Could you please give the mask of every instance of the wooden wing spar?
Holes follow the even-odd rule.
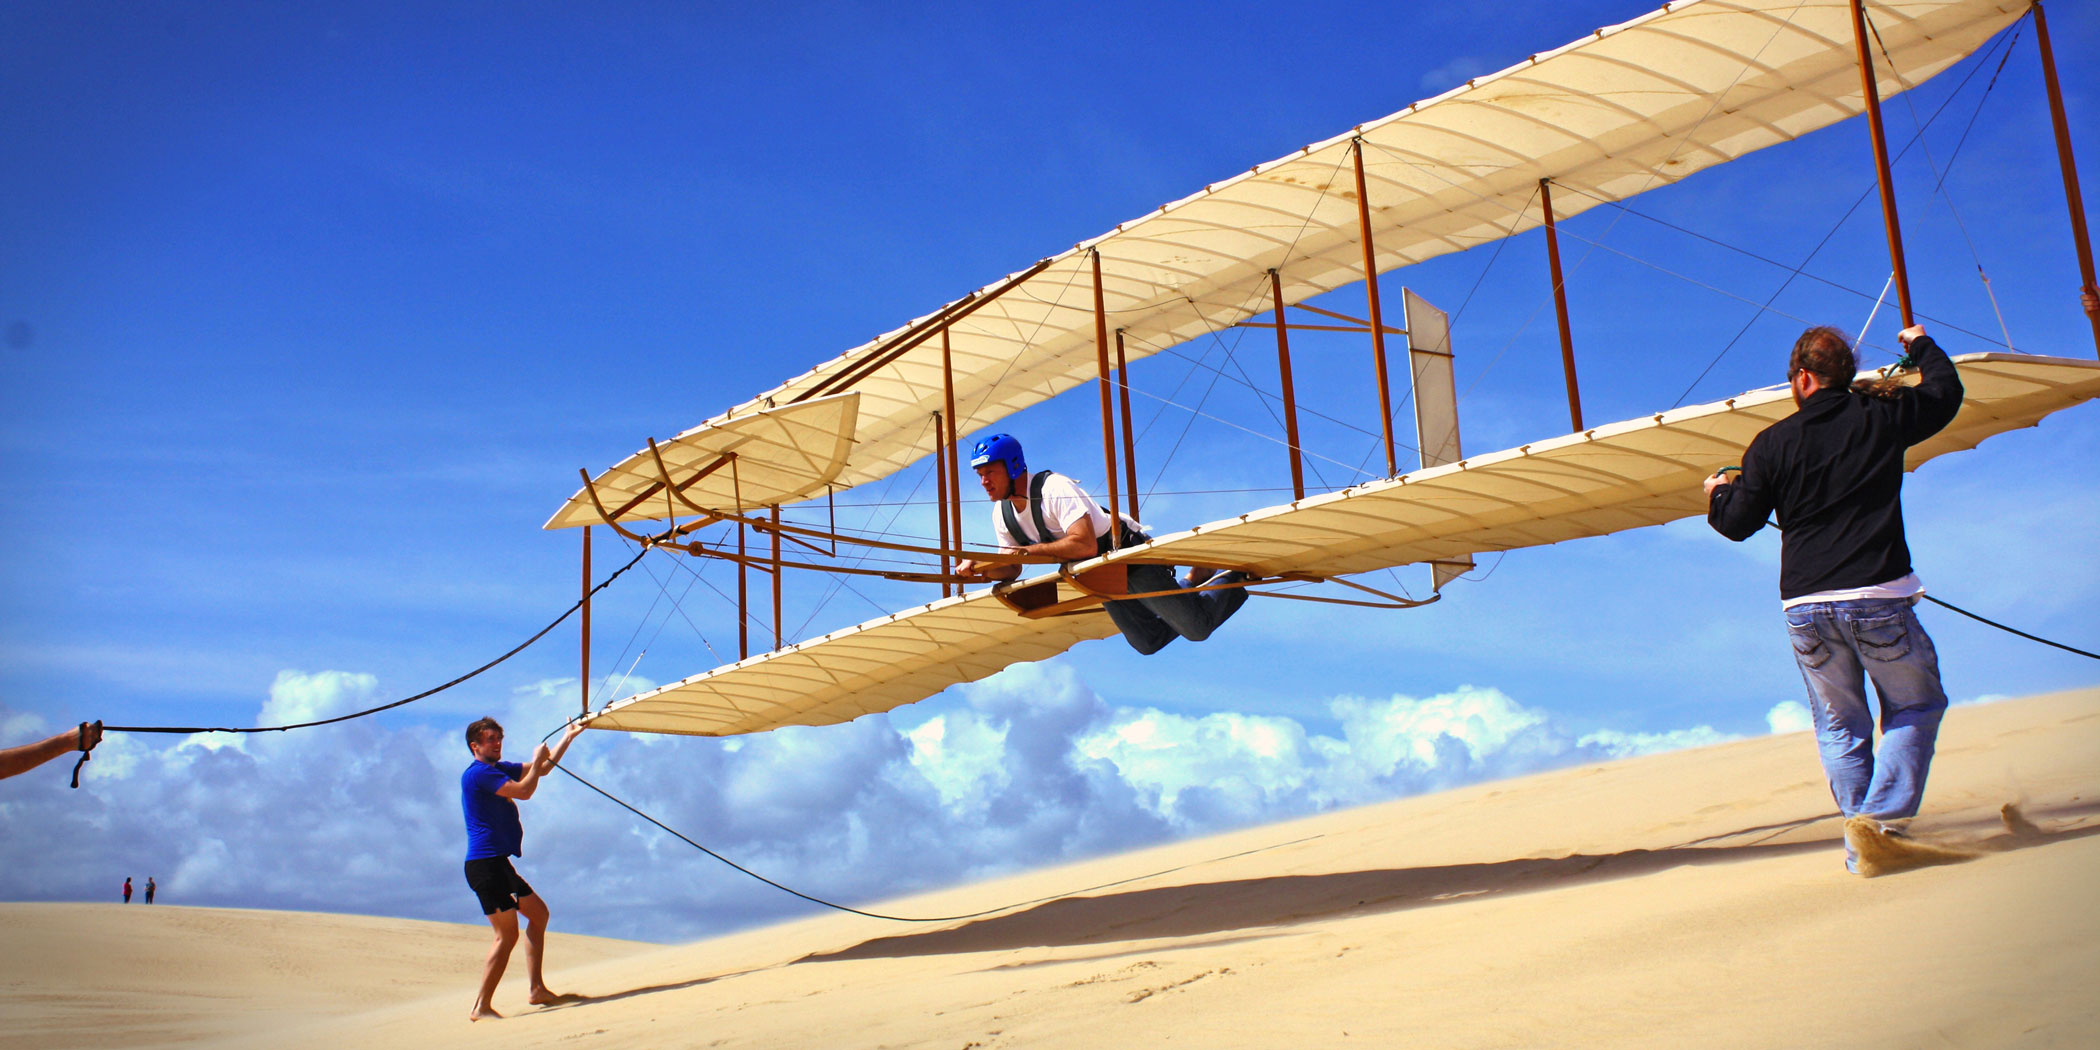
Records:
[[[861,393],[848,460],[830,482],[841,489],[880,479],[929,455],[927,420],[954,398],[949,434],[969,433],[1095,378],[1097,346],[1093,267],[1098,254],[1106,331],[1119,331],[1132,360],[1222,329],[1270,308],[1272,268],[1279,298],[1290,304],[1366,279],[1366,241],[1374,270],[1383,272],[1527,231],[1541,225],[1540,180],[1551,179],[1554,211],[1562,218],[1675,183],[1689,175],[1860,114],[1865,106],[1847,0],[1689,0],[1617,25],[1203,188],[865,343],[702,424],[716,430],[763,411],[849,391]],[[1908,89],[1955,63],[2028,10],[2027,0],[1875,0],[1876,72],[1884,96]],[[587,524],[596,519],[572,504],[549,527]],[[1356,166],[1360,160],[1366,207],[1359,213]]]
[[[1701,479],[1723,465],[1737,463],[1753,435],[1794,410],[1788,390],[1776,388],[1600,427],[1215,522],[1072,567],[1077,572],[1108,562],[1140,560],[1240,567],[1266,575],[1289,573],[1329,576],[1601,535],[1704,513]],[[1116,629],[1101,612],[1031,618],[1015,612],[989,589],[887,616],[727,666],[610,705],[588,721],[592,728],[700,735],[724,735],[841,722],[929,697],[950,685],[981,679],[1014,662],[1046,658],[1088,639],[1109,637]],[[2033,425],[2052,412],[2100,396],[2100,361],[1985,353],[1956,356],[1967,398],[1952,425],[1908,453],[1908,468],[2007,431]],[[1045,575],[1015,586],[1065,586],[1057,575]]]

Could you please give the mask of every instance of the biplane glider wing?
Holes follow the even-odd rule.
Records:
[[[1107,331],[1120,331],[1132,360],[1226,328],[1272,308],[1269,270],[1276,269],[1281,300],[1291,304],[1365,279],[1367,234],[1374,268],[1382,272],[1515,235],[1542,225],[1539,182],[1550,177],[1560,219],[1677,182],[1693,173],[1855,116],[1865,109],[1847,0],[1688,0],[1612,27],[1204,188],[883,334],[703,424],[715,428],[760,411],[851,390],[862,393],[850,459],[833,481],[840,490],[887,476],[931,454],[927,421],[954,399],[948,433],[969,433],[1096,377],[1095,264]],[[2027,11],[2028,0],[1876,0],[1877,74],[1884,98],[1907,89],[1946,69]],[[1357,158],[1367,207],[1359,216]],[[587,507],[562,523],[589,524]]]
[[[636,452],[577,491],[543,527],[549,529],[591,525],[604,521],[653,521],[703,514],[702,508],[742,509],[795,502],[825,491],[848,463],[860,394],[849,392],[778,407],[760,405],[708,421],[665,443]]]
[[[1788,389],[1767,388],[1722,401],[1616,423],[1212,523],[1071,567],[1080,572],[1098,563],[1138,560],[1241,567],[1268,575],[1293,572],[1322,577],[1601,535],[1703,513],[1702,477],[1739,458],[1754,434],[1794,410]],[[984,589],[864,623],[711,671],[610,705],[589,721],[594,729],[728,736],[785,726],[834,724],[925,698],[951,685],[981,679],[1012,663],[1046,658],[1085,640],[1113,636],[1116,628],[1100,610],[1030,618]],[[1967,389],[1963,408],[1949,428],[1909,452],[1908,468],[2010,430],[2034,425],[2050,413],[2100,396],[2100,361],[1986,353],[1954,357]],[[1014,586],[1063,586],[1060,576],[1046,575]]]

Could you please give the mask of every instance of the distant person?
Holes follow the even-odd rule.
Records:
[[[1787,372],[1797,411],[1758,433],[1745,452],[1739,480],[1720,472],[1705,481],[1711,527],[1732,540],[1748,539],[1774,514],[1782,534],[1780,594],[1792,651],[1807,688],[1822,764],[1838,807],[1846,819],[1846,868],[1857,873],[1860,837],[1904,837],[1906,821],[1919,811],[1946,701],[1935,650],[1912,608],[1925,589],[1913,569],[1900,504],[1905,450],[1943,429],[1958,412],[1965,391],[1954,365],[1919,325],[1898,336],[1921,377],[1915,388],[1877,382],[1871,390],[1853,390],[1857,358],[1843,334],[1828,327],[1810,328],[1794,345]],[[1866,698],[1862,676],[1874,682],[1876,704]],[[1878,754],[1873,743],[1877,711],[1882,735]]]
[[[1071,478],[1049,471],[1029,474],[1019,441],[1001,433],[977,442],[971,462],[987,495],[997,506],[992,516],[995,543],[1003,550],[1073,562],[1092,558],[1148,539],[1134,521],[1120,521],[1124,542],[1112,543],[1107,512]],[[1130,645],[1142,654],[1153,654],[1178,637],[1202,642],[1248,599],[1244,588],[1236,586],[1201,592],[1182,589],[1209,584],[1237,584],[1250,578],[1244,573],[1192,569],[1186,585],[1176,580],[1171,566],[1133,564],[1127,568],[1127,593],[1177,592],[1141,598],[1105,601],[1105,609]],[[1020,575],[1020,565],[985,564],[966,559],[957,566],[956,575],[991,580],[1009,580]]]
[[[147,905],[153,905],[156,891],[156,884],[154,879],[150,875],[145,888],[144,900]]]
[[[469,1019],[500,1018],[491,1001],[519,935],[519,914],[525,916],[530,1003],[545,1006],[561,998],[546,987],[543,977],[544,942],[549,913],[543,901],[514,870],[508,858],[522,855],[522,826],[515,801],[532,798],[542,776],[551,772],[584,726],[572,723],[551,752],[544,743],[537,745],[529,765],[502,761],[504,730],[493,718],[481,718],[468,726],[464,735],[474,759],[461,776],[462,802],[468,841],[464,872],[496,934],[487,964]]]
[[[127,875],[122,888],[122,894],[123,902],[127,904],[131,901],[133,890],[132,879]]]
[[[85,723],[36,743],[0,750],[0,779],[16,776],[59,756],[77,751],[85,755],[101,742],[102,726],[99,722]]]

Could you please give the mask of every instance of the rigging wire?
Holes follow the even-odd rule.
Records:
[[[1814,280],[1861,295],[1857,290],[1805,274],[1805,267],[1822,251],[1857,210],[1874,192],[1875,188],[1873,184],[1869,184],[1839,218],[1804,258],[1799,267],[1785,267],[1790,271],[1788,276],[1771,294],[1766,301],[1744,324],[1679,396],[1671,407],[1679,407],[1689,398],[1698,385],[1742,339],[1777,299],[1792,283],[1796,276],[1807,276]],[[1921,124],[1911,138],[1897,154],[1895,159],[1899,161],[1907,154],[1912,145],[1922,137],[1925,128],[1936,122],[1940,116],[1974,77],[1977,71],[1983,67],[1980,61],[1973,66],[1960,83],[1951,90],[1930,119]],[[1988,98],[1997,81],[1995,73],[1976,106],[1976,114],[1980,114],[1984,100]],[[2008,44],[2005,57],[2009,59],[2012,50]],[[1959,331],[1966,331],[1950,324],[1949,327]],[[1714,243],[1733,248],[1716,240]],[[2011,349],[2009,337],[2006,344]],[[2003,69],[2003,58],[1999,67]]]
[[[1136,391],[1142,396],[1160,401],[1166,405],[1184,410],[1190,414],[1242,432],[1259,439],[1278,445],[1287,445],[1287,439],[1276,437],[1223,418],[1203,412],[1200,406],[1192,407],[1172,402],[1146,391]],[[1343,469],[1352,469],[1349,464],[1301,447],[1301,453],[1309,459],[1323,460]],[[1182,494],[1216,492],[1293,491],[1287,488],[1270,489],[1184,490]],[[1315,471],[1315,478],[1324,488],[1327,482]],[[1149,489],[1147,495],[1172,493]],[[1216,375],[1229,379],[1221,373]]]
[[[711,656],[719,657],[707,636],[684,612],[683,602],[700,580],[697,570],[678,596],[673,599],[669,594],[668,585],[658,577],[649,566],[643,565],[644,569],[657,584],[662,595],[670,601],[670,608],[666,613],[665,618],[651,638],[643,647],[644,652],[655,643],[673,613],[684,619]]]
[[[1974,241],[1953,202],[1951,195],[1944,192],[1944,185],[1959,151],[1959,146],[1944,168],[1938,165],[1923,137],[1924,124],[1908,89],[1901,94],[1915,124],[1919,127],[1918,140],[1928,168],[1935,173],[1934,194],[1944,201],[1964,242],[1970,253],[1978,275],[2004,335],[2004,342],[2009,351],[2014,349],[2009,330]],[[1884,58],[1893,68],[1894,62],[1870,13],[1865,13],[1865,20]],[[1997,80],[1995,71],[1990,82],[1977,104],[1976,111],[1963,133],[1961,141],[1965,143],[1969,129],[1974,123]],[[2001,72],[2012,53],[2010,42],[1998,68]]]
[[[403,706],[439,693],[465,682],[502,663],[532,645],[566,620],[594,595],[603,590],[641,560],[640,554],[613,572],[560,615],[526,640],[494,659],[446,683],[405,698],[363,710],[329,718],[275,726],[231,727],[104,726],[104,732],[183,734],[218,732],[242,734],[283,731],[328,725],[363,717]]]

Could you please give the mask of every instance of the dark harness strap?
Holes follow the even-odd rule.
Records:
[[[1047,543],[1057,539],[1044,516],[1042,492],[1046,482],[1053,472],[1046,470],[1031,475],[1028,485],[1029,513],[1035,529],[1033,537],[1022,529],[1011,500],[1000,500],[1003,520],[1009,534],[1025,543]],[[1111,518],[1110,528],[1107,534],[1097,536],[1097,554],[1104,555],[1122,546],[1146,542],[1150,539],[1142,532]],[[1114,541],[1119,531],[1127,542],[1120,544]],[[1107,511],[1096,502],[1092,505],[1107,517]]]
[[[1011,500],[1001,500],[1000,504],[1004,522],[1009,534],[1022,541],[1023,545],[1034,543],[1046,543],[1051,541],[1050,529],[1042,513],[1042,490],[1052,471],[1044,470],[1031,475],[1028,482],[1030,516],[1035,528],[1033,535],[1022,528]]]

